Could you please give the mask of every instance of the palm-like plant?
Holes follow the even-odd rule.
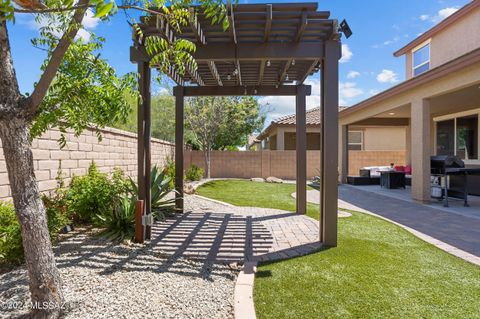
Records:
[[[102,226],[106,227],[106,231],[101,234],[110,240],[115,241],[122,241],[126,239],[130,239],[133,237],[135,230],[135,198],[126,196],[119,201],[115,206],[111,214],[106,214],[96,215],[101,222]]]
[[[174,210],[175,198],[167,198],[166,196],[170,193],[171,189],[170,185],[171,177],[169,177],[165,171],[160,171],[156,165],[151,169],[151,207],[154,214],[156,218],[160,219],[164,219],[166,215],[172,214]],[[138,199],[138,187],[136,183],[130,177],[131,191],[131,195]]]

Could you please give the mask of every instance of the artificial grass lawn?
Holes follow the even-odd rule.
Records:
[[[258,318],[480,318],[480,268],[448,254],[422,241],[399,227],[374,217],[354,212],[352,217],[339,219],[339,242],[337,247],[306,256],[278,262],[260,265],[255,282],[254,299]],[[295,185],[278,185],[262,184],[245,181],[223,181],[207,184],[199,189],[200,194],[237,205],[243,205],[276,208],[294,207],[294,199],[289,204],[287,199]],[[267,195],[271,190],[276,190],[275,195]],[[249,192],[239,192],[239,188]]]
[[[238,206],[272,208],[295,212],[296,208],[296,200],[290,195],[297,190],[295,184],[281,184],[253,182],[245,180],[226,180],[222,181],[216,181],[207,183],[196,189],[199,195],[226,202]],[[319,205],[307,204],[307,215],[315,219],[319,219]],[[309,187],[308,189],[313,189]]]

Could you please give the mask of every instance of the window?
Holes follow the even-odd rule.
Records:
[[[451,120],[442,121],[437,123],[437,155],[454,155],[455,151],[455,120],[453,119]]]
[[[349,131],[348,134],[348,149],[351,150],[362,150],[363,148],[363,132],[361,131]]]
[[[478,135],[478,115],[473,115],[471,116],[457,118],[456,129],[456,136],[457,140],[456,147],[456,154],[463,159],[469,160],[470,159],[477,159],[478,151],[477,149],[478,145],[477,141]]]
[[[436,139],[436,144],[437,155],[455,155],[465,160],[479,159],[478,152],[479,119],[478,115],[471,115],[469,116],[461,117],[437,122]]]
[[[426,44],[420,48],[412,52],[413,58],[413,75],[416,76],[421,74],[429,70],[430,68],[430,43]]]

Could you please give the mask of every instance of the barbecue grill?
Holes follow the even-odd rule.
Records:
[[[480,168],[465,168],[464,162],[456,156],[446,155],[441,156],[431,156],[431,175],[439,177],[444,179],[442,196],[439,199],[443,199],[445,208],[449,206],[448,197],[454,197],[464,199],[464,206],[468,208],[468,186],[467,179],[469,175],[480,175]],[[463,176],[463,182],[460,187],[453,189],[448,187],[448,176]]]

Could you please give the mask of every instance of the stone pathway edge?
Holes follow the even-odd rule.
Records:
[[[256,270],[257,266],[257,262],[245,262],[243,269],[239,274],[235,285],[234,294],[234,319],[256,319],[256,315],[254,303],[253,298],[253,294],[255,275]]]

